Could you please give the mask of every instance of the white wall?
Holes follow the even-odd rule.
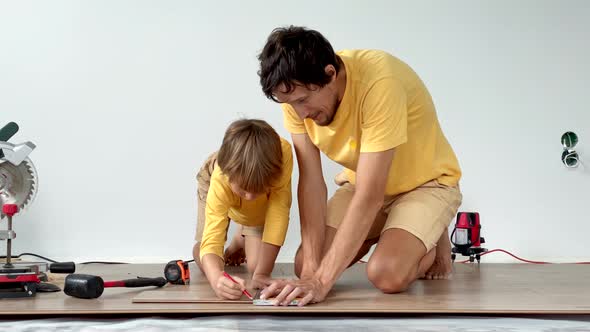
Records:
[[[566,170],[560,162],[560,135],[570,129],[580,134],[580,154],[590,162],[590,117],[586,98],[590,65],[589,60],[590,6],[584,1],[479,1],[369,1],[275,2],[274,1],[0,1],[0,125],[15,120],[22,128],[12,142],[31,140],[39,146],[31,155],[40,175],[40,192],[31,208],[16,219],[15,252],[35,252],[62,260],[112,260],[165,262],[170,259],[190,257],[196,218],[196,172],[208,153],[218,148],[227,123],[241,116],[265,118],[285,136],[279,107],[266,99],[259,90],[256,56],[272,28],[288,24],[306,25],[323,32],[336,48],[382,48],[407,61],[423,77],[435,100],[443,127],[459,157],[463,171],[464,211],[476,210],[482,213],[483,233],[490,248],[503,247],[527,258],[565,261],[588,258],[590,167]],[[289,235],[279,260],[291,261],[299,242],[298,212],[295,199]],[[330,193],[335,190],[331,177],[341,168],[328,162],[325,171]],[[509,257],[494,253],[486,261],[512,261]]]

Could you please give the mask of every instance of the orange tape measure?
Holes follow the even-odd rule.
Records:
[[[173,260],[166,264],[164,272],[165,277],[168,282],[172,284],[184,285],[188,285],[190,282],[190,271],[188,266],[188,262],[180,260]]]

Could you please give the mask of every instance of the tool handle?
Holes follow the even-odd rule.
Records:
[[[75,263],[73,262],[58,262],[56,263],[52,263],[50,266],[50,272],[53,273],[61,273],[65,274],[74,273],[75,271]]]
[[[153,286],[162,287],[167,283],[166,279],[162,277],[156,278],[141,278],[131,279],[116,281],[104,281],[104,288],[111,287],[133,287],[131,288],[140,287]]]
[[[6,125],[0,129],[0,141],[6,142],[14,135],[18,132],[19,128],[19,127],[15,122],[11,122]]]

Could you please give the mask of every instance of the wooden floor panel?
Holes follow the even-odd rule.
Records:
[[[434,281],[417,281],[404,293],[391,295],[383,294],[374,288],[366,278],[365,265],[358,264],[347,270],[338,282],[325,302],[304,307],[269,307],[255,306],[245,300],[240,303],[218,303],[207,282],[193,263],[191,286],[168,285],[160,289],[147,288],[135,289],[107,288],[100,298],[91,300],[71,298],[62,293],[41,293],[31,299],[0,299],[0,315],[46,315],[101,314],[233,313],[281,313],[288,312],[311,313],[353,313],[490,314],[590,314],[590,265],[583,265],[483,264],[456,264],[452,280]],[[133,278],[138,276],[153,277],[162,275],[163,265],[159,264],[143,265],[96,265],[82,266],[78,272],[100,275],[105,279]],[[293,264],[277,264],[274,275],[279,278],[292,276]],[[231,269],[231,273],[246,278],[245,267]]]

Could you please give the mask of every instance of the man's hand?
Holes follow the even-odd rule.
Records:
[[[245,285],[244,280],[236,276],[232,276],[233,279],[239,283],[237,284],[228,278],[224,276],[223,271],[214,278],[214,283],[212,283],[212,287],[219,298],[224,299],[237,300],[241,298],[243,294],[242,291],[246,289]]]
[[[301,298],[297,306],[303,306],[309,303],[317,303],[321,302],[325,299],[331,288],[331,286],[322,283],[316,275],[311,278],[296,280],[275,280],[265,289],[261,293],[261,298],[266,299],[275,296],[274,305],[279,305],[286,306],[292,301],[297,298]]]
[[[251,288],[256,289],[263,289],[271,284],[273,280],[272,280],[270,276],[261,274],[254,274],[251,281]]]

